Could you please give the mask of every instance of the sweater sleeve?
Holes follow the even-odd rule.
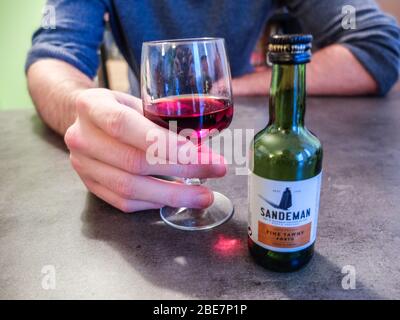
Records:
[[[316,47],[323,47],[335,43],[341,44],[349,49],[376,81],[380,95],[385,95],[397,81],[399,73],[400,49],[400,30],[394,18],[382,12],[374,0],[284,0],[289,10],[300,22],[303,32],[313,34],[315,41]],[[355,9],[355,21],[354,28],[347,28],[343,27],[343,21],[346,26],[346,10],[342,11],[344,7],[349,9],[348,5]]]
[[[58,59],[66,62],[72,65],[91,78],[95,76],[99,64],[98,51],[99,46],[102,42],[104,29],[104,15],[107,9],[107,5],[105,0],[47,0],[47,8],[51,9],[50,13],[55,14],[54,19],[55,24],[49,28],[40,27],[34,34],[32,40],[32,46],[28,53],[25,68],[25,72],[35,62],[41,59],[48,58]]]

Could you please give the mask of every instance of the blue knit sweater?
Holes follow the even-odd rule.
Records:
[[[268,0],[247,1],[243,0],[81,0],[48,0],[48,5],[54,6],[56,17],[55,29],[38,29],[33,36],[33,43],[27,59],[26,70],[36,61],[43,58],[55,58],[68,62],[90,77],[94,77],[99,64],[98,49],[103,37],[104,25],[104,14],[108,11],[113,34],[120,49],[133,70],[137,73],[140,60],[142,42],[151,40],[202,37],[223,37],[226,41],[233,76],[239,76],[252,71],[250,63],[250,56],[263,27],[278,1]],[[281,2],[300,23],[303,32],[313,34],[315,47],[323,47],[333,43],[341,43],[351,50],[356,57],[377,82],[380,94],[385,94],[397,80],[399,71],[400,43],[400,32],[395,20],[381,11],[373,0],[282,0]],[[352,5],[356,10],[356,28],[347,30],[342,27],[342,7],[346,5]]]

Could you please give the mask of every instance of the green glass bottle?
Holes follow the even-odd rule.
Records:
[[[309,262],[313,254],[317,228],[323,151],[320,141],[304,126],[304,120],[306,100],[306,64],[311,58],[312,35],[273,35],[270,40],[268,56],[273,65],[269,109],[269,123],[265,128],[255,135],[250,152],[252,161],[249,177],[249,212],[248,243],[249,249],[256,262],[268,269],[281,272],[296,271]]]

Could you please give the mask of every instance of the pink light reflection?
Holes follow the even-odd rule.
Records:
[[[218,235],[218,237],[216,241],[213,246],[214,251],[223,256],[233,256],[239,254],[240,251],[242,247],[242,244],[240,240],[241,239],[228,237],[224,235]]]

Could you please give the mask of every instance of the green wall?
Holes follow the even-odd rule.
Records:
[[[0,0],[0,110],[19,108],[26,108],[33,107],[27,90],[24,69],[26,54],[30,46],[32,33],[40,25],[42,8],[45,3],[45,0]]]

